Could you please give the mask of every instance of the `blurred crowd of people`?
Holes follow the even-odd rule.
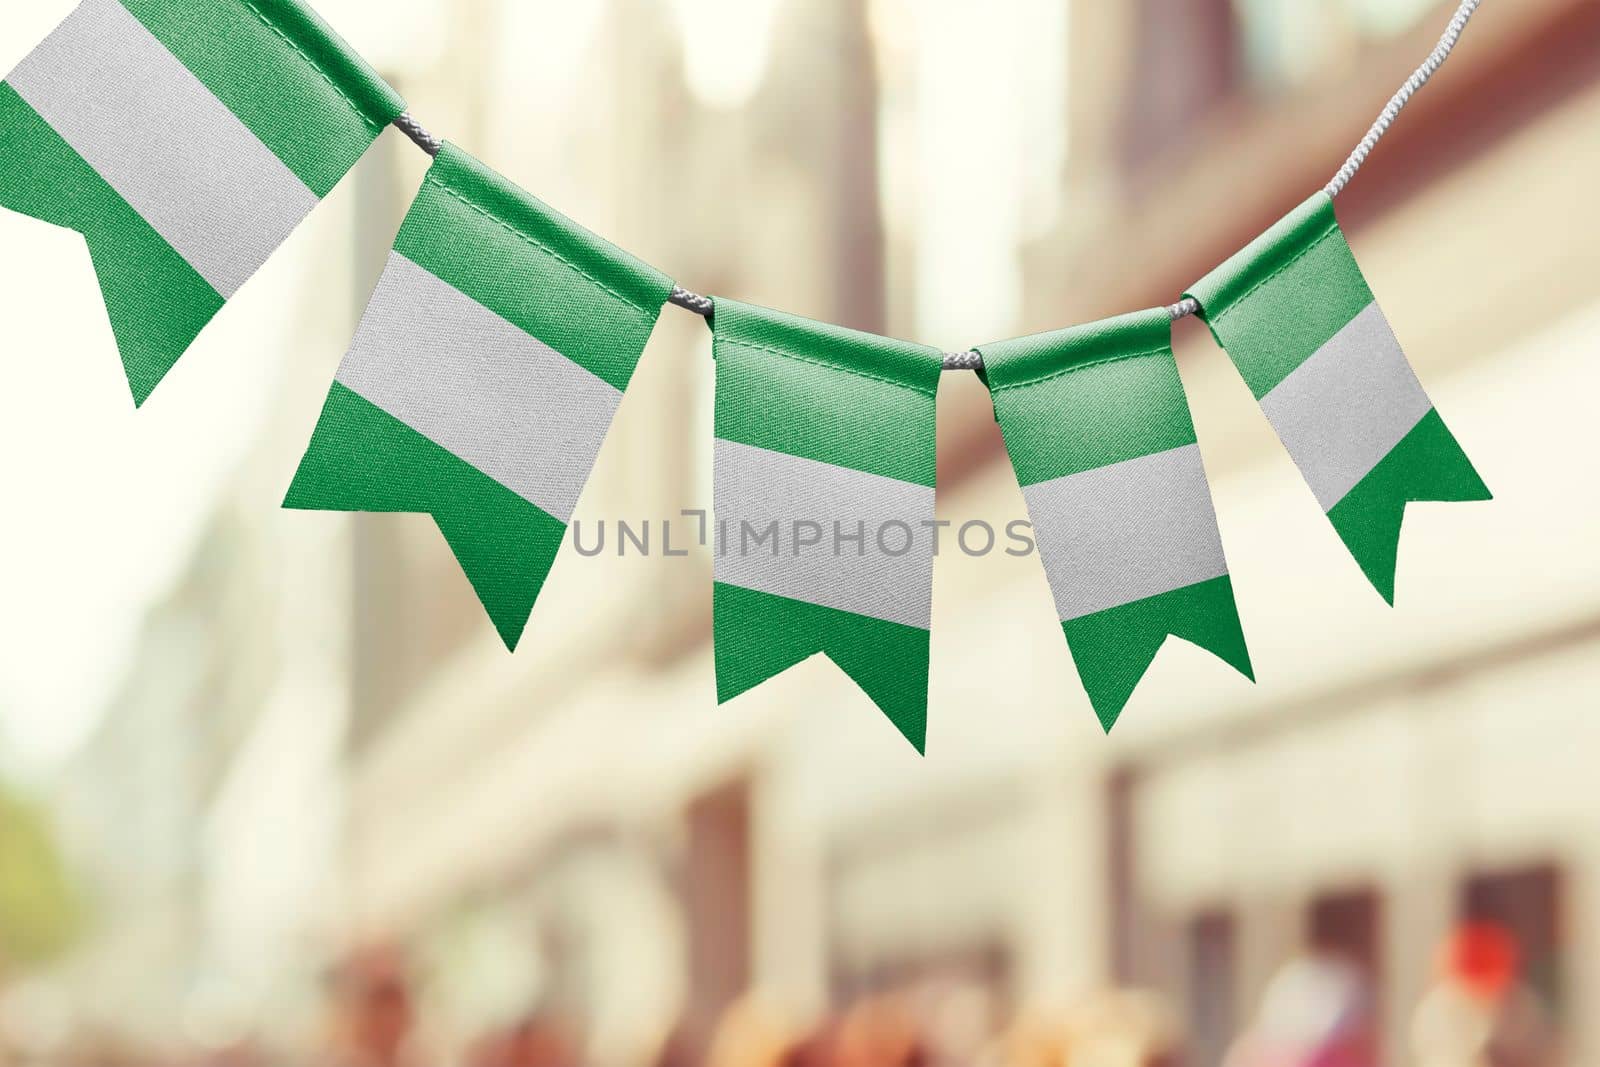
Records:
[[[1516,943],[1503,928],[1475,922],[1462,927],[1442,946],[1436,978],[1409,1020],[1406,1062],[1417,1067],[1548,1067],[1560,1063],[1556,1021],[1549,1008],[1521,976],[1523,965]],[[1280,970],[1263,995],[1258,1012],[1222,1067],[1376,1067],[1381,1061],[1381,1007],[1375,1001],[1370,981],[1358,968],[1334,955],[1311,954],[1294,960]]]
[[[653,1067],[1379,1067],[1383,1062],[1381,1009],[1362,970],[1330,953],[1310,951],[1287,962],[1268,985],[1252,1017],[1219,1065],[1190,1049],[1173,1007],[1152,994],[1113,990],[1084,998],[1069,1010],[1002,1020],[990,991],[971,983],[938,980],[862,997],[818,1022],[799,1025],[756,996],[737,1001],[710,1027],[687,1027],[665,1039]],[[1418,1067],[1561,1067],[1557,1015],[1523,977],[1524,965],[1513,937],[1495,925],[1467,924],[1457,930],[1440,950],[1436,980],[1408,1020],[1405,1063]],[[420,1034],[418,1001],[400,956],[390,951],[361,954],[330,977],[327,1027],[318,1067],[587,1067],[579,1033],[565,1020],[540,1012],[472,1040],[454,1057],[428,1051]],[[24,1058],[0,1048],[0,1067],[274,1067],[299,1061],[270,1055],[258,1042],[243,1041],[226,1048],[186,1057],[140,1057],[109,1044],[89,1045],[54,1058]]]

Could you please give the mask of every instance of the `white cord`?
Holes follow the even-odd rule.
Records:
[[[1432,53],[1391,99],[1369,131],[1325,189],[1330,198],[1335,198],[1343,191],[1416,92],[1426,84],[1445,62],[1458,42],[1466,26],[1480,5],[1481,0],[1463,0]]]
[[[1336,198],[1347,186],[1416,92],[1422,88],[1445,63],[1482,0],[1462,0],[1435,49],[1391,99],[1369,131],[1325,189],[1330,198]],[[407,112],[394,123],[430,155],[438,155],[442,144]],[[714,306],[712,299],[675,286],[669,302],[705,317],[711,317]],[[978,352],[948,353],[943,363],[947,370],[981,369],[982,361]],[[1194,299],[1188,298],[1170,306],[1167,311],[1174,321],[1197,314],[1200,306]]]

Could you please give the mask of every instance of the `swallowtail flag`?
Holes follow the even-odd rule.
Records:
[[[0,84],[0,206],[82,232],[95,267],[134,399],[143,402],[213,316],[350,169],[380,132],[405,109],[399,97],[300,0],[86,0]]]
[[[284,506],[317,510],[431,513],[508,647],[514,649],[547,575],[612,419],[672,287],[670,279],[568,220],[455,147],[446,144],[431,168],[399,232],[389,261],[342,364]]]
[[[1490,499],[1492,495],[1429,400],[1360,271],[1326,193],[1321,191],[1196,285],[1191,292],[1216,338],[1232,358],[1344,543],[1382,596],[1393,604],[1399,539],[1406,505],[1412,501],[1473,501]]]
[[[718,299],[713,320],[716,369],[714,501],[718,538],[714,565],[714,639],[719,698],[724,703],[821,651],[851,677],[920,752],[925,747],[933,559],[936,395],[941,369],[940,351]]]
[[[1159,309],[980,348],[996,416],[1024,495],[1063,630],[1091,703],[1105,730],[1111,730],[1169,634],[1192,642],[1254,679],[1193,423],[1172,349],[1170,314]]]

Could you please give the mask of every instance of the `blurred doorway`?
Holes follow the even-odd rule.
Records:
[[[1563,871],[1553,863],[1520,868],[1471,874],[1462,885],[1462,918],[1468,922],[1492,924],[1512,935],[1520,961],[1520,979],[1555,1017],[1560,1018],[1565,1000],[1563,905],[1565,892]]]
[[[1362,888],[1324,894],[1313,899],[1307,911],[1306,924],[1307,941],[1318,954],[1337,958],[1358,971],[1372,996],[1374,1005],[1382,1003],[1382,899],[1376,889]]]
[[[747,990],[751,975],[751,790],[748,778],[741,778],[702,794],[692,801],[687,812],[688,839],[683,872],[683,895],[688,937],[689,1002],[686,1007],[684,1038],[696,1053],[703,1052],[724,1012]]]
[[[1237,1033],[1240,1022],[1237,997],[1238,977],[1238,934],[1236,918],[1231,911],[1218,909],[1201,914],[1190,921],[1187,934],[1188,952],[1188,1029],[1190,1040],[1188,1063],[1193,1067],[1207,1067],[1222,1063]]]

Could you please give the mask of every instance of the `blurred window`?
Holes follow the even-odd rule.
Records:
[[[1374,988],[1381,976],[1382,904],[1380,894],[1371,888],[1326,894],[1313,899],[1307,914],[1307,939],[1312,948],[1321,953],[1337,957],[1360,970]]]
[[[723,1012],[747,989],[751,974],[751,896],[750,787],[748,780],[741,779],[696,798],[687,810],[688,840],[682,882],[689,939],[690,1003],[687,1011],[688,1041],[703,1044]]]
[[[1438,0],[1233,0],[1240,31],[1244,69],[1249,82],[1258,89],[1292,85],[1325,72],[1351,54],[1348,45],[1358,40],[1393,36],[1409,30],[1441,8]]]
[[[1187,977],[1188,1028],[1191,1044],[1189,1062],[1199,1066],[1222,1063],[1239,1025],[1236,997],[1237,981],[1237,928],[1234,916],[1230,912],[1218,910],[1201,914],[1190,921],[1187,933],[1188,972]]]
[[[1564,877],[1560,869],[1550,865],[1475,874],[1466,880],[1462,894],[1462,918],[1469,922],[1494,924],[1513,936],[1520,962],[1520,977],[1548,1008],[1559,1014],[1564,999],[1563,962],[1564,931],[1562,909]]]
[[[1139,932],[1143,928],[1142,911],[1137,896],[1137,823],[1136,800],[1139,778],[1134,770],[1123,768],[1111,773],[1106,785],[1106,884],[1111,905],[1110,942],[1109,948],[1114,982],[1124,985],[1135,985],[1141,976]]]
[[[1134,170],[1190,137],[1194,123],[1236,90],[1239,69],[1238,28],[1231,0],[1137,0],[1137,26],[1149,28],[1138,35],[1123,136],[1125,162]]]
[[[1312,900],[1306,914],[1306,941],[1318,955],[1336,959],[1355,969],[1360,980],[1366,1019],[1372,1035],[1378,1034],[1382,1023],[1381,1012],[1384,1001],[1383,944],[1383,907],[1381,894],[1371,887],[1320,895]],[[1369,1050],[1376,1063],[1377,1048]]]
[[[698,99],[715,108],[730,109],[744,105],[759,89],[767,68],[779,6],[776,0],[672,0],[671,9],[679,22],[685,53],[686,81]],[[540,18],[548,14],[541,10]]]

